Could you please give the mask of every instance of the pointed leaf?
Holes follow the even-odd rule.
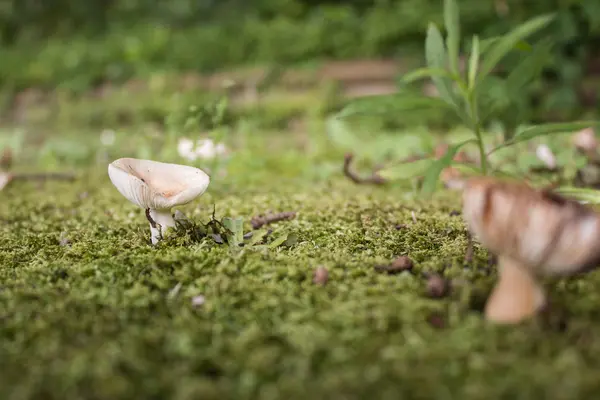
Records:
[[[256,245],[262,241],[267,235],[268,234],[268,230],[264,229],[260,229],[253,232],[252,238],[248,241],[247,246],[252,246]]]
[[[476,34],[473,38],[472,47],[469,61],[468,74],[468,86],[469,90],[473,90],[475,86],[475,81],[477,74],[477,70],[479,63],[480,52],[479,51],[479,39]]]
[[[495,43],[503,36],[495,36],[490,38],[480,40],[480,54],[482,55],[486,53],[492,46]],[[528,51],[532,51],[532,46],[524,40],[519,40],[513,48],[513,50]]]
[[[434,97],[427,97],[422,95],[406,93],[399,93],[397,94],[365,97],[354,100],[335,116],[338,118],[347,118],[351,116],[388,114],[412,110],[449,108],[444,101]]]
[[[553,190],[556,192],[566,197],[570,197],[579,201],[594,204],[600,204],[600,190],[591,189],[585,188],[567,187],[563,187]]]
[[[435,77],[445,78],[453,80],[459,83],[460,78],[456,75],[444,69],[440,68],[419,68],[404,75],[401,79],[401,83],[411,83],[420,79],[429,78],[433,79]]]
[[[470,139],[451,146],[449,148],[444,156],[432,163],[425,173],[423,184],[421,190],[422,193],[427,194],[433,193],[436,189],[440,174],[444,168],[448,167],[452,162],[456,154],[461,147],[468,143],[477,141],[474,139]]]
[[[427,64],[430,69],[445,69],[446,65],[446,55],[443,38],[437,27],[432,23],[430,23],[428,28],[425,47]],[[457,105],[453,95],[449,79],[438,77],[431,77],[442,99],[449,104],[457,108]]]
[[[283,233],[272,241],[268,246],[268,247],[272,249],[280,246],[284,244],[288,238],[289,234],[290,233]]]
[[[405,162],[395,165],[387,167],[378,171],[378,175],[385,179],[390,181],[397,180],[404,180],[420,176],[424,173],[434,160],[430,158],[422,159],[411,162]]]
[[[532,19],[520,25],[507,34],[492,43],[489,50],[481,65],[478,81],[483,80],[496,66],[515,46],[519,41],[523,39],[548,25],[553,18],[553,15],[543,15]]]
[[[509,91],[512,95],[519,96],[523,87],[538,76],[542,71],[545,65],[550,59],[552,55],[553,43],[547,39],[546,41],[536,44],[531,54],[525,56],[521,62],[511,71],[507,78],[506,84]]]
[[[559,123],[551,123],[535,126],[527,129],[515,135],[513,139],[502,144],[491,150],[488,154],[489,155],[502,148],[506,147],[538,137],[553,134],[557,134],[570,132],[585,129],[599,124],[599,121],[577,121],[579,122]]]
[[[446,42],[448,50],[448,57],[451,71],[456,75],[459,75],[458,65],[459,61],[460,43],[460,22],[459,9],[456,0],[444,0],[444,18],[447,35]]]

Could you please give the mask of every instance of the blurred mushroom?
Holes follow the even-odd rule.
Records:
[[[11,181],[13,179],[13,175],[11,173],[5,172],[1,172],[0,170],[0,190],[4,189]]]
[[[573,143],[578,151],[584,154],[588,155],[592,155],[596,153],[598,146],[598,141],[595,135],[595,132],[593,128],[586,128],[576,133],[573,137]]]
[[[545,293],[539,282],[539,278],[552,276],[556,277],[580,274],[596,268],[600,263],[600,216],[591,209],[577,202],[544,190],[537,190],[521,183],[511,183],[490,178],[470,178],[463,194],[463,216],[472,234],[498,258],[499,280],[486,304],[485,315],[488,320],[498,323],[517,323],[532,316],[545,305]]]
[[[156,244],[169,227],[175,227],[175,221],[171,212],[172,207],[187,204],[204,193],[210,182],[209,176],[202,170],[189,166],[165,163],[155,161],[129,158],[121,158],[109,164],[108,173],[113,184],[121,194],[131,202],[145,209],[151,228],[151,238],[152,244]]]
[[[458,169],[451,167],[447,167],[440,173],[440,178],[444,184],[445,187],[452,190],[461,190],[464,188],[465,180],[464,178]]]

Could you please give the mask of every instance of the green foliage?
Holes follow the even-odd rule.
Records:
[[[429,24],[425,45],[427,67],[406,74],[402,80],[405,85],[422,78],[430,78],[439,92],[440,97],[455,113],[472,132],[474,139],[462,142],[452,147],[447,154],[431,164],[426,172],[422,192],[430,195],[435,188],[439,175],[443,169],[451,164],[454,156],[459,147],[472,141],[477,143],[480,156],[480,172],[485,175],[489,172],[488,161],[483,138],[485,126],[494,119],[500,119],[505,125],[505,141],[498,148],[505,147],[540,136],[561,132],[567,132],[595,125],[597,123],[586,121],[582,122],[538,125],[523,132],[513,138],[513,129],[527,122],[514,108],[519,106],[518,98],[523,97],[524,88],[537,77],[550,49],[547,42],[532,46],[533,50],[511,71],[505,79],[492,74],[499,64],[503,60],[518,46],[523,48],[522,43],[531,36],[547,27],[554,18],[554,15],[544,15],[533,18],[516,27],[504,35],[483,42],[481,47],[478,35],[473,36],[467,71],[463,75],[458,69],[458,56],[460,47],[458,7],[454,0],[445,0],[444,9],[447,35],[445,45],[443,36],[433,23]],[[401,86],[399,95],[383,97],[383,101],[400,103],[397,109],[404,111],[429,105],[435,104],[435,101],[407,91]],[[346,118],[370,112],[383,102],[379,99],[368,99],[350,105],[338,114],[338,118]]]
[[[321,59],[331,59],[397,57],[404,60],[420,50],[420,44],[425,37],[424,27],[431,21],[438,26],[460,20],[460,26],[452,27],[446,38],[452,71],[456,71],[455,51],[466,49],[456,45],[461,38],[477,33],[482,37],[495,37],[536,14],[557,12],[557,23],[547,37],[555,46],[545,71],[556,77],[549,95],[542,96],[542,109],[578,111],[579,101],[576,91],[584,75],[587,56],[592,55],[599,33],[595,1],[562,2],[557,6],[553,0],[542,0],[524,7],[517,2],[508,1],[509,13],[500,17],[492,3],[475,0],[460,1],[461,9],[448,10],[445,16],[439,1],[404,0],[331,2],[299,0],[238,0],[210,1],[176,0],[167,2],[158,0],[90,1],[62,0],[50,3],[7,0],[0,9],[0,88],[16,91],[35,86],[66,89],[79,93],[107,82],[120,83],[133,78],[149,79],[155,71],[207,72],[242,64],[267,64],[286,65]],[[482,41],[481,53],[488,45]]]

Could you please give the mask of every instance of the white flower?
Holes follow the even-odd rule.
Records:
[[[194,161],[197,158],[194,152],[194,144],[192,140],[185,138],[181,138],[178,142],[178,154],[182,157],[190,161]]]
[[[224,155],[227,151],[226,146],[222,143],[215,144],[212,139],[198,139],[195,144],[192,140],[185,138],[179,139],[178,150],[179,155],[191,161],[198,159],[196,158],[207,159],[211,159],[219,155]]]

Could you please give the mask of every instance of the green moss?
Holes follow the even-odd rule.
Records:
[[[91,171],[76,183],[48,183],[43,186],[16,182],[0,194],[0,397],[4,399],[47,398],[95,398],[100,399],[163,398],[307,398],[364,398],[546,398],[589,397],[598,387],[595,370],[600,342],[593,333],[598,327],[597,295],[600,281],[596,275],[552,286],[552,296],[571,313],[563,332],[534,321],[512,329],[488,327],[474,303],[485,297],[495,275],[486,275],[486,252],[477,246],[473,265],[463,266],[466,237],[462,219],[449,213],[461,207],[457,194],[442,192],[430,200],[413,200],[398,187],[386,189],[352,185],[338,176],[330,182],[279,180],[271,173],[271,180],[232,188],[216,178],[206,196],[182,209],[193,220],[207,222],[215,203],[217,216],[244,216],[246,230],[250,230],[249,217],[268,211],[297,210],[297,218],[273,226],[298,233],[297,245],[257,251],[247,247],[234,252],[208,238],[197,243],[149,245],[149,228],[142,212],[118,195],[103,170]],[[433,271],[465,280],[475,299],[465,299],[461,288],[446,299],[428,299],[421,273]],[[375,272],[373,266],[405,253],[417,264],[413,274],[388,275]],[[312,271],[321,264],[329,270],[329,282],[324,287],[312,284]],[[432,314],[443,316],[445,328],[435,328],[428,320]],[[195,308],[190,301],[196,295],[205,295],[205,304]]]

